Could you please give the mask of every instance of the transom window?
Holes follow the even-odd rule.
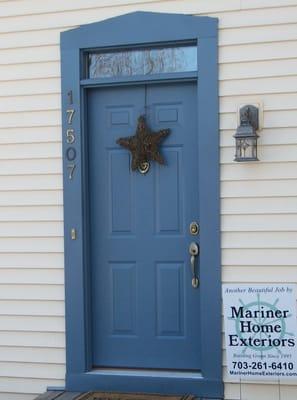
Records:
[[[164,73],[191,72],[197,70],[197,47],[193,45],[171,46],[173,47],[166,46],[150,48],[139,48],[102,52],[95,51],[88,53],[88,78],[103,78],[127,76],[160,74]]]

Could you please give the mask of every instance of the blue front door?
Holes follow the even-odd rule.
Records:
[[[197,134],[197,87],[194,82],[142,85],[89,89],[87,98],[88,124],[89,190],[90,247],[93,367],[160,369],[197,371],[201,368],[200,307],[200,289],[192,287],[189,246],[192,241],[199,243],[199,235],[192,236],[188,227],[193,220],[199,222],[198,139]],[[134,135],[138,117],[145,114],[148,126],[155,132],[169,127],[170,135],[162,142],[161,150],[167,164],[162,166],[152,161],[150,171],[144,175],[137,171],[133,172],[130,167],[131,159],[129,152],[116,144],[117,138]],[[199,257],[196,269],[199,275]]]

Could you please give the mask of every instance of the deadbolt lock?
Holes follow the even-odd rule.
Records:
[[[195,222],[191,222],[190,227],[190,234],[193,235],[197,235],[199,232],[199,227],[198,223],[194,221]]]

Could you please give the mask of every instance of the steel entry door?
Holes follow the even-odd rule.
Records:
[[[112,88],[88,89],[88,113],[89,201],[89,219],[92,325],[93,367],[134,368],[188,370],[199,370],[201,359],[199,290],[192,287],[192,275],[190,265],[189,245],[192,241],[199,242],[199,236],[190,236],[189,226],[192,221],[199,221],[198,209],[199,189],[198,172],[197,102],[197,87],[195,83],[173,83],[167,84],[116,87]],[[169,127],[171,133],[160,146],[167,165],[161,167],[152,161],[150,171],[145,175],[130,170],[130,153],[115,143],[119,137],[134,135],[138,116],[145,113],[148,127],[155,131]]]

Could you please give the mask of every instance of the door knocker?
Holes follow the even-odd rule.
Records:
[[[170,129],[163,129],[157,132],[153,132],[146,126],[145,116],[141,115],[138,119],[136,132],[134,136],[131,136],[123,138],[119,138],[116,143],[127,149],[131,152],[132,158],[131,164],[131,168],[134,172],[137,168],[141,174],[146,174],[150,167],[150,160],[155,161],[164,166],[165,162],[163,157],[160,152],[159,147],[160,142],[168,136],[170,132]]]

